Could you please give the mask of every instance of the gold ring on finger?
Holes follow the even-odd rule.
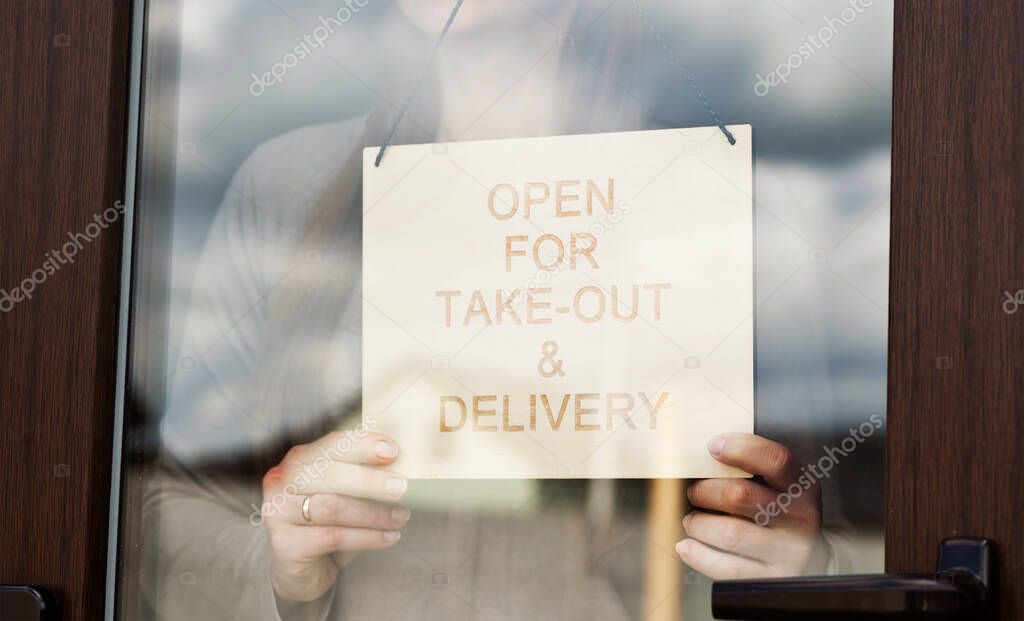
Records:
[[[312,524],[313,522],[310,511],[311,496],[306,495],[302,501],[301,510],[302,516],[308,524]]]

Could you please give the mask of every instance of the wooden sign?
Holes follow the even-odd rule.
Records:
[[[363,282],[363,414],[366,421],[397,440],[401,453],[395,468],[412,478],[630,478],[743,476],[709,457],[705,443],[717,433],[753,430],[753,224],[751,127],[731,126],[737,144],[731,146],[717,127],[389,147],[380,168],[372,165],[378,149],[364,151]]]

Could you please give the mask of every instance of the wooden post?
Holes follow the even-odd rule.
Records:
[[[645,621],[679,621],[683,619],[681,607],[681,593],[683,565],[675,550],[675,545],[682,537],[682,520],[684,504],[684,481],[680,479],[655,479],[650,481],[647,508],[644,574],[643,609]]]

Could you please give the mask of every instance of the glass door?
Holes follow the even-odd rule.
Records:
[[[893,4],[889,1],[415,0],[138,0],[144,27],[135,199],[127,380],[120,473],[118,542],[111,580],[119,619],[708,619],[712,579],[882,572]]]

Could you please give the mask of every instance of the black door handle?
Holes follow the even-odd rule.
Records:
[[[988,607],[994,545],[989,540],[974,538],[955,538],[942,541],[937,572],[934,576],[886,574],[752,580],[715,581],[712,588],[712,614],[715,619],[755,621],[829,621],[940,620],[981,619]]]
[[[4,621],[57,621],[59,614],[57,600],[51,591],[43,587],[23,585],[16,585],[0,584],[0,618]]]

